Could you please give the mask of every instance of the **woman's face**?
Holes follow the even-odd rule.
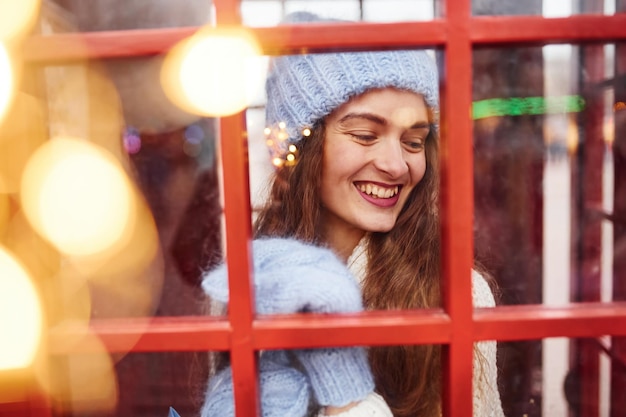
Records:
[[[366,232],[386,232],[392,229],[410,192],[423,178],[426,167],[425,144],[430,128],[427,108],[421,95],[410,92],[388,88],[369,91],[345,103],[326,118],[322,177],[320,194],[323,205],[323,218],[326,237],[331,245],[346,238],[353,240],[361,237]]]

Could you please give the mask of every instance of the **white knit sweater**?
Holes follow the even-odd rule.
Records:
[[[473,417],[504,417],[497,385],[496,342],[487,341],[478,343],[477,347],[484,360],[481,361],[479,355],[475,355],[474,360],[473,395]],[[392,413],[380,395],[372,393],[355,407],[334,417],[393,417]],[[493,295],[485,279],[478,272],[472,271],[472,291],[473,303],[475,307],[494,307],[495,303]],[[364,278],[367,267],[365,240],[363,238],[348,260],[348,267],[360,284]],[[324,416],[323,410],[317,416]]]

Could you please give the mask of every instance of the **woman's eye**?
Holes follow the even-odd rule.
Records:
[[[407,147],[409,151],[419,151],[423,150],[424,146],[424,142],[420,140],[406,140],[408,141],[404,141],[405,146]]]
[[[370,133],[349,133],[350,135],[351,136],[357,140],[367,142],[375,140],[377,138],[376,135],[374,135]]]

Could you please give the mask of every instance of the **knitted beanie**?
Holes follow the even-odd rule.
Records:
[[[315,123],[352,98],[372,89],[391,87],[414,92],[423,96],[427,106],[436,112],[438,108],[438,74],[435,62],[425,51],[412,50],[347,52],[275,56],[270,62],[266,84],[267,103],[266,108],[266,125],[265,132],[268,144],[274,156],[282,157],[289,152],[289,145],[294,145],[309,134]],[[284,23],[328,22],[311,13],[299,12],[289,15]]]

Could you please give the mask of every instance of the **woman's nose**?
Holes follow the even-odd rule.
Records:
[[[407,173],[409,169],[404,154],[400,140],[396,138],[391,139],[391,138],[381,142],[379,147],[377,147],[374,162],[375,167],[379,170],[384,172],[392,178],[397,178]]]

